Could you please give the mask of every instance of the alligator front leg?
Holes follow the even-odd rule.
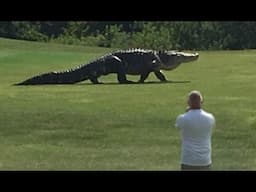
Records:
[[[163,82],[167,82],[167,80],[164,75],[161,71],[155,71],[154,73],[158,79],[162,81]]]

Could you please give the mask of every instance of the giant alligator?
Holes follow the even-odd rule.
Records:
[[[97,80],[100,76],[105,75],[112,73],[117,73],[117,78],[119,83],[134,83],[131,81],[127,80],[126,75],[140,75],[139,83],[143,83],[151,72],[154,72],[157,78],[164,82],[168,81],[160,70],[172,70],[179,66],[181,63],[193,61],[198,59],[199,55],[198,53],[187,53],[176,51],[160,51],[140,49],[129,49],[127,50],[119,50],[103,56],[87,64],[83,64],[73,69],[71,69],[61,72],[51,72],[38,75],[28,79],[15,85],[27,85],[50,84],[72,84],[83,81],[89,79],[92,83],[96,84],[101,83]]]

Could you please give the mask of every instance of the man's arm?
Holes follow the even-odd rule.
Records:
[[[212,114],[212,128],[215,128],[216,126],[216,121],[214,116]]]

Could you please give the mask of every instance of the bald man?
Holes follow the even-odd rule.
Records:
[[[212,130],[215,126],[215,119],[212,114],[207,112],[202,109],[203,98],[200,92],[195,90],[190,92],[188,96],[188,107],[186,113],[182,114],[177,117],[175,126],[180,130],[181,136],[182,147],[181,152],[181,170],[210,170],[212,162],[211,159],[211,138]]]

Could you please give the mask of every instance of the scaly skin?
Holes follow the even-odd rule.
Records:
[[[107,75],[111,73],[117,74],[117,78],[119,83],[134,83],[131,81],[127,80],[126,75],[140,75],[139,83],[143,83],[151,72],[155,74],[157,78],[164,82],[167,81],[164,75],[160,70],[172,70],[179,66],[182,63],[197,60],[199,56],[198,53],[186,53],[174,51],[160,51],[140,49],[131,49],[127,50],[123,50],[114,52],[101,57],[87,64],[80,65],[74,69],[72,69],[62,72],[55,72],[45,73],[28,79],[15,85],[28,85],[51,84],[72,84],[80,82],[89,79],[92,83],[97,84],[99,83],[98,78],[103,75]]]

